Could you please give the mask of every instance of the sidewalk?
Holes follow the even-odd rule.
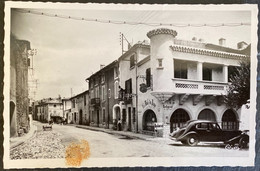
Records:
[[[102,128],[98,127],[94,127],[83,125],[70,124],[78,128],[86,129],[94,131],[104,132],[109,134],[116,135],[124,136],[137,139],[153,141],[153,140],[160,141],[164,141],[167,139],[164,137],[158,137],[144,134],[131,132],[127,131],[120,131],[109,129]]]
[[[37,131],[37,126],[33,124],[32,124],[29,132],[23,136],[19,137],[10,138],[10,149],[12,149],[22,144],[29,139],[35,135]]]

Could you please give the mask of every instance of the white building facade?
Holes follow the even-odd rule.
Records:
[[[240,61],[246,59],[250,59],[249,56],[244,54],[244,50],[248,47],[243,45],[243,49],[232,49],[224,46],[225,39],[220,38],[220,45],[211,44],[195,41],[186,41],[176,39],[177,33],[175,30],[161,28],[148,32],[147,35],[150,40],[150,45],[136,44],[130,50],[120,57],[119,61],[120,81],[120,86],[124,91],[123,100],[119,103],[124,130],[139,132],[154,132],[154,123],[160,123],[163,127],[163,134],[166,135],[174,129],[183,125],[186,121],[190,120],[205,119],[219,122],[221,127],[224,129],[234,130],[239,129],[240,118],[240,110],[236,110],[232,109],[225,104],[223,97],[227,92],[229,78],[235,67],[239,66]]]

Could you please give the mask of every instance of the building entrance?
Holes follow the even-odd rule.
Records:
[[[81,109],[79,112],[79,124],[82,125],[83,123],[83,113]]]
[[[180,128],[181,127],[188,121],[190,120],[190,118],[187,112],[183,109],[178,109],[171,115],[170,122],[170,132],[174,132],[172,131],[178,127]]]
[[[230,109],[229,109],[223,114],[222,121],[222,129],[229,130],[238,130],[239,128],[239,123],[237,119],[236,114]]]
[[[155,113],[151,110],[150,109],[146,111],[143,116],[143,130],[154,131],[154,123],[158,121],[157,120]]]
[[[198,118],[199,120],[203,120],[216,121],[216,117],[214,112],[212,110],[208,109],[206,109],[202,110],[199,114]]]

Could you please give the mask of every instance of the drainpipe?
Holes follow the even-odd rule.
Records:
[[[136,74],[136,112],[135,110],[136,114],[136,130],[137,128],[136,132],[138,133],[138,82],[137,67],[138,67],[137,64],[137,54],[135,51],[136,57],[136,65],[135,63],[136,67],[136,70],[135,68]]]

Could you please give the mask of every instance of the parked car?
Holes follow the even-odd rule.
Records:
[[[231,130],[222,130],[218,124],[217,122],[204,120],[191,120],[186,123],[182,128],[179,128],[173,131],[170,135],[171,139],[178,141],[180,141],[182,144],[191,146],[195,146],[200,142],[222,142],[227,145],[226,148],[233,147],[231,146],[236,146],[239,148],[245,148],[248,146],[249,140],[249,135],[246,133],[249,131]]]

